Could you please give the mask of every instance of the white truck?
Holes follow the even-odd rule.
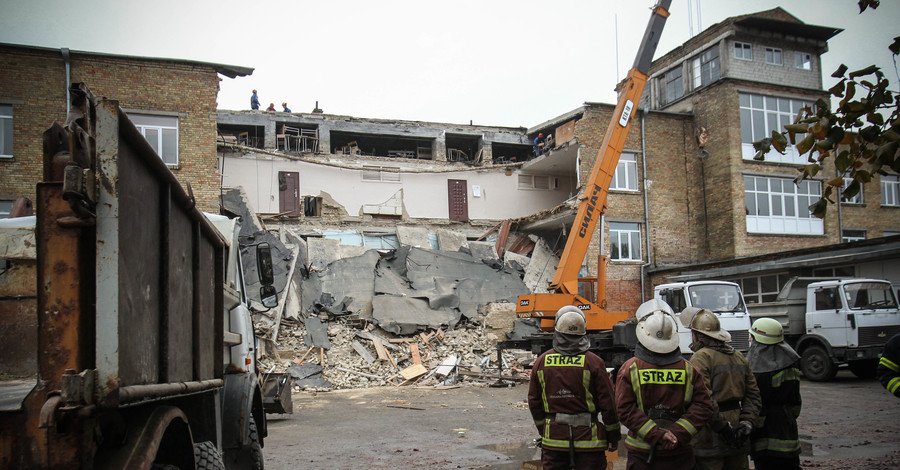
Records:
[[[678,316],[686,307],[694,307],[708,309],[718,316],[722,328],[727,330],[731,334],[732,340],[730,344],[737,350],[746,351],[749,347],[749,331],[751,324],[750,317],[739,286],[733,282],[713,280],[695,281],[668,283],[656,286],[654,290],[654,297],[662,300],[669,304]],[[678,328],[680,347],[683,354],[689,357],[692,353],[689,347],[692,341],[691,331],[678,320]]]
[[[813,278],[795,277],[786,282],[775,301],[748,305],[752,319],[767,317],[778,320],[783,326],[785,339],[801,356],[800,366],[805,376],[812,381],[827,381],[834,377],[839,365],[846,363],[851,371],[860,378],[873,378],[878,359],[887,340],[900,331],[900,313],[891,283],[885,280],[858,278]]]

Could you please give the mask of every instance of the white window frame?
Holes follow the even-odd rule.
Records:
[[[620,190],[638,192],[638,174],[636,153],[621,153],[617,166],[610,184],[610,190]]]
[[[559,182],[557,177],[546,175],[525,174],[519,173],[517,176],[517,189],[522,190],[539,190],[543,191],[552,190],[556,190],[559,186]]]
[[[741,120],[742,156],[743,160],[753,160],[756,151],[753,147],[753,142],[770,137],[773,129],[783,133],[785,124],[792,124],[800,109],[804,106],[813,106],[813,102],[801,99],[740,92],[739,97],[740,116]],[[801,156],[794,145],[788,145],[784,155],[774,150],[765,155],[765,161],[803,165],[808,163],[806,158]],[[803,135],[799,134],[799,141]]]
[[[130,118],[140,132],[150,144],[166,165],[170,167],[179,167],[179,118],[176,116],[162,115],[147,113],[128,113]],[[151,134],[155,132],[155,139]],[[174,138],[174,142],[167,140]]]
[[[641,242],[641,227],[639,223],[609,222],[610,252],[610,260],[619,261],[642,261]],[[627,253],[622,252],[627,251]]]
[[[363,166],[363,170],[361,173],[361,181],[366,182],[401,183],[399,167],[367,166]]]
[[[782,66],[783,64],[783,53],[782,49],[778,48],[770,47],[765,47],[765,59],[767,64],[771,65]]]
[[[865,240],[867,234],[865,230],[848,230],[844,229],[846,230],[842,230],[842,243],[849,243],[849,242]]]
[[[881,200],[881,206],[896,207],[900,206],[900,177],[893,175],[881,175],[881,191],[882,195]]]
[[[794,51],[794,62],[795,68],[803,70],[811,70],[812,58],[812,54],[799,51]]]
[[[8,104],[0,104],[0,158],[13,158],[14,127],[13,124],[13,106]],[[3,150],[7,147],[10,149],[8,153]]]
[[[767,234],[824,235],[824,221],[812,215],[808,207],[821,197],[822,183],[816,180],[802,180],[798,186],[794,183],[792,178],[786,178],[755,175],[744,175],[745,194],[746,228],[748,233]]]
[[[752,61],[752,44],[736,41],[734,43],[734,57],[739,60]]]
[[[753,304],[774,301],[781,290],[790,278],[787,272],[779,272],[755,276],[751,276],[734,279],[727,279],[740,285],[744,299],[747,304]],[[771,288],[766,288],[766,284],[771,284],[772,280],[776,284]]]
[[[863,190],[863,186],[864,185],[860,184],[860,189],[858,193],[854,196],[850,198],[847,198],[842,195],[841,194],[840,198],[842,204],[857,204],[859,205],[864,204]],[[843,177],[843,185],[841,189],[841,193],[853,182],[853,178],[847,177]]]

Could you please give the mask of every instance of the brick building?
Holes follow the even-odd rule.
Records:
[[[42,164],[42,134],[54,120],[64,124],[67,110],[67,83],[85,82],[95,95],[116,99],[166,162],[183,186],[190,183],[199,206],[208,210],[216,210],[218,206],[219,175],[216,156],[216,114],[219,74],[232,78],[251,74],[253,69],[192,61],[115,55],[5,44],[0,45],[0,124],[0,212],[9,210],[11,200],[21,195],[34,199],[35,185],[40,179]]]

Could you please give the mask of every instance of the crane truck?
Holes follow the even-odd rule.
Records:
[[[596,297],[590,299],[579,294],[579,280],[579,274],[597,224],[605,211],[609,189],[632,122],[632,115],[637,109],[648,78],[648,72],[669,12],[670,0],[660,0],[654,7],[633,66],[618,87],[618,100],[590,175],[586,183],[576,215],[548,293],[537,293],[519,296],[517,300],[516,313],[519,318],[535,318],[543,332],[552,331],[557,310],[566,305],[575,305],[585,314],[587,330],[591,337],[592,349],[613,366],[619,365],[629,358],[635,342],[634,325],[625,322],[629,317],[628,312],[612,312],[607,309],[605,289],[605,256],[600,255],[597,277],[589,282],[596,282]],[[553,337],[549,334],[536,335],[509,345],[520,348],[524,342],[535,353],[549,348]]]
[[[0,225],[0,249],[10,265],[0,273],[0,339],[5,347],[0,363],[0,469],[186,469],[263,468],[261,448],[267,430],[256,364],[256,345],[242,269],[237,221],[203,213],[114,100],[95,98],[83,83],[71,86],[73,104],[65,128],[56,123],[44,133],[43,178],[37,186],[36,217]],[[265,308],[277,304],[268,246],[254,246],[262,283],[259,293]]]

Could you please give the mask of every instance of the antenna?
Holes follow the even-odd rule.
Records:
[[[701,30],[702,32],[701,11],[701,0],[697,0],[697,14],[698,34]]]
[[[692,5],[691,0],[687,0],[687,4],[689,33],[689,37],[693,37],[694,35],[693,20],[693,9]]]
[[[614,16],[615,43],[616,59],[616,84],[618,84],[620,80],[619,67],[619,54],[618,37],[618,33],[617,18],[618,14],[616,13]]]

